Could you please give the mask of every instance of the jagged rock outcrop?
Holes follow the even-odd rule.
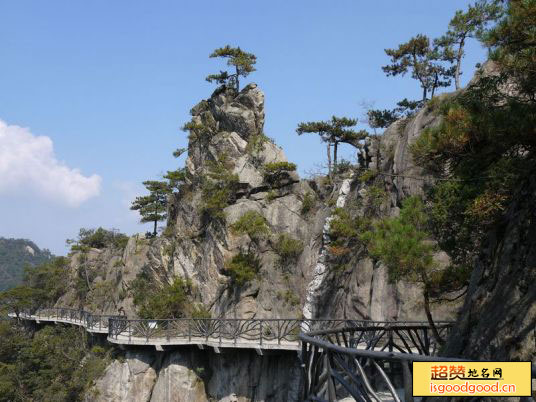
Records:
[[[130,283],[141,273],[156,283],[171,283],[176,276],[190,279],[195,290],[194,301],[204,305],[213,317],[262,318],[282,318],[293,317],[391,320],[400,319],[424,319],[420,288],[412,283],[388,283],[386,268],[369,258],[364,247],[352,248],[350,261],[342,270],[334,265],[328,252],[330,223],[335,207],[358,209],[358,214],[366,215],[368,211],[364,205],[372,190],[354,174],[339,177],[331,183],[323,179],[301,180],[293,170],[286,171],[275,181],[267,181],[264,166],[269,163],[287,162],[282,150],[263,136],[264,114],[264,95],[255,84],[250,84],[239,93],[220,89],[192,109],[192,124],[200,129],[189,135],[186,182],[181,191],[170,199],[168,229],[164,235],[148,239],[139,235],[131,237],[124,251],[109,249],[75,253],[71,259],[71,290],[58,301],[57,305],[85,306],[89,310],[114,314],[121,308],[130,316],[135,315]],[[256,400],[273,401],[298,399],[299,363],[296,353],[259,357],[252,351],[242,351],[217,355],[212,352],[183,348],[158,355],[154,350],[127,354],[125,361],[112,363],[94,389],[100,401],[127,400],[141,384],[148,389],[138,394],[141,401],[194,400],[243,401]],[[421,178],[422,172],[412,164],[408,147],[423,128],[439,122],[429,110],[425,108],[413,118],[390,127],[382,138],[369,144],[364,163],[384,174],[381,189],[386,195],[380,206],[382,216],[397,214],[402,198],[421,193],[425,184],[432,181]],[[208,220],[202,209],[208,195],[202,188],[216,165],[238,178],[226,203],[223,216]],[[260,268],[256,278],[240,286],[232,282],[225,265],[234,256],[251,246],[259,256]],[[234,233],[229,227],[248,211],[255,211],[266,220],[271,233],[254,244],[248,235]],[[275,245],[282,233],[301,243],[303,249],[290,264],[283,264]],[[453,318],[455,311],[454,306],[436,306],[434,313],[436,319]],[[76,281],[87,281],[90,289],[84,300],[76,289]],[[313,201],[306,210],[302,208],[306,198]],[[439,260],[447,256],[438,254]]]

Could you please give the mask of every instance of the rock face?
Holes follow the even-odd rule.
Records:
[[[375,213],[383,215],[397,215],[402,198],[421,193],[427,180],[411,178],[423,174],[411,162],[408,147],[423,128],[438,123],[437,119],[426,108],[405,123],[394,124],[380,140],[367,144],[368,154],[364,160],[364,164],[385,174],[380,188],[372,188],[353,173],[339,176],[332,182],[322,179],[300,180],[296,172],[289,168],[272,181],[267,175],[266,164],[287,162],[282,150],[264,136],[264,95],[255,84],[250,84],[239,93],[221,89],[191,109],[192,120],[186,165],[186,181],[180,192],[170,197],[167,234],[150,239],[138,235],[131,238],[124,250],[105,249],[73,254],[71,260],[71,290],[58,301],[57,305],[83,306],[95,312],[117,313],[120,308],[129,316],[135,316],[131,283],[140,274],[159,284],[171,283],[176,276],[190,279],[196,290],[193,302],[202,303],[213,317],[260,318],[338,318],[383,320],[426,319],[421,304],[422,293],[417,285],[409,283],[388,283],[386,268],[369,258],[363,245],[352,249],[349,260],[342,268],[336,265],[328,250],[331,242],[329,231],[335,208],[345,208],[362,217],[372,213],[367,203],[375,190],[385,195]],[[257,357],[254,351],[236,351],[219,354],[185,347],[159,355],[153,350],[128,352],[125,361],[112,363],[93,389],[96,400],[175,401],[290,401],[299,399],[299,363],[295,353]],[[209,195],[203,189],[204,183],[216,176],[215,166],[236,179],[230,195],[226,198],[222,216],[208,219],[202,208]],[[252,248],[260,260],[260,268],[254,279],[242,285],[234,284],[225,266],[234,256]],[[264,217],[270,233],[258,240],[233,232],[230,227],[248,211],[253,211]],[[289,261],[284,259],[277,247],[280,236],[290,237],[302,247]],[[452,319],[457,306],[436,306],[433,311],[435,319]],[[91,288],[84,299],[76,289],[81,280]]]
[[[107,401],[112,402],[127,401],[140,402],[149,401],[156,377],[156,371],[153,367],[158,366],[158,357],[152,353],[145,353],[137,351],[127,351],[125,361],[114,360],[107,368],[102,378],[98,380],[95,387],[88,393],[86,401]]]
[[[99,402],[125,401],[142,402],[174,402],[207,401],[234,402],[257,401],[299,401],[300,369],[296,353],[288,352],[267,356],[258,356],[254,351],[240,350],[220,354],[216,354],[210,350],[201,350],[186,347],[178,351],[161,352],[158,354],[151,350],[128,352],[123,363],[115,361],[109,366],[103,376],[89,393],[87,400]]]
[[[502,222],[489,233],[481,253],[475,264],[465,302],[455,329],[449,340],[445,353],[449,355],[458,355],[476,359],[506,361],[532,360],[536,365],[536,231],[534,201],[536,194],[536,179],[533,175],[529,180],[520,187]]]
[[[389,283],[386,267],[370,258],[364,246],[358,246],[352,250],[352,258],[343,269],[336,270],[325,268],[326,255],[322,253],[316,266],[316,272],[322,272],[323,279],[319,282],[319,275],[315,277],[314,291],[311,296],[315,301],[312,306],[306,305],[307,310],[312,309],[311,317],[353,318],[379,320],[426,320],[422,304],[422,291],[419,285],[403,282]],[[394,216],[398,215],[402,200],[413,195],[421,195],[425,187],[432,183],[432,178],[427,178],[421,169],[414,164],[408,147],[425,128],[439,124],[439,118],[426,106],[413,118],[396,122],[388,128],[382,136],[371,143],[368,148],[368,168],[380,172],[383,177],[379,188],[362,183],[352,176],[341,183],[336,201],[336,206],[350,209],[357,204],[357,215],[366,217],[371,211],[367,204],[372,191],[382,191],[385,196],[377,212],[383,216]],[[435,320],[454,320],[458,304],[432,305],[433,315]],[[323,236],[324,250],[329,244],[329,218]],[[448,263],[448,256],[441,252],[436,254],[436,260],[442,264]]]

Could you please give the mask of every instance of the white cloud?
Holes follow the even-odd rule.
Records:
[[[48,137],[33,135],[29,129],[13,125],[8,125],[0,119],[0,194],[26,194],[30,192],[60,203],[75,207],[100,193],[101,179],[98,175],[84,176],[78,169],[74,169],[57,160],[54,153],[52,140]]]

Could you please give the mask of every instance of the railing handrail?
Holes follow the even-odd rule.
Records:
[[[389,352],[344,347],[301,333],[298,338],[303,342],[308,343],[329,351],[363,357],[375,358],[385,360],[396,361],[400,360],[411,361],[469,361],[466,359],[454,358],[435,356],[430,356],[411,353]]]

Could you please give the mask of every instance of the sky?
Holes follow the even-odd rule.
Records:
[[[264,92],[266,112],[265,133],[283,148],[289,160],[296,163],[302,177],[318,170],[325,157],[324,147],[317,136],[297,136],[295,130],[298,122],[329,119],[332,115],[362,118],[364,103],[373,104],[375,108],[391,108],[402,98],[417,99],[422,95],[418,83],[409,77],[386,77],[380,67],[390,62],[383,49],[395,47],[420,32],[435,38],[446,31],[450,19],[457,9],[465,9],[470,2],[461,0],[364,1],[350,0],[193,1],[83,0],[8,0],[0,2],[0,124],[0,237],[26,238],[58,255],[66,254],[65,239],[76,237],[80,228],[116,228],[128,234],[148,231],[151,224],[140,224],[137,212],[129,209],[132,199],[145,193],[141,181],[158,178],[184,164],[184,157],[177,160],[172,155],[173,149],[186,146],[186,136],[179,128],[188,121],[190,108],[211,94],[215,87],[203,78],[224,68],[224,62],[207,57],[213,49],[227,45],[238,46],[257,55],[256,71],[243,82],[256,82]],[[463,66],[462,85],[471,78],[476,63],[485,61],[486,51],[477,41],[469,41]],[[344,147],[342,157],[352,160],[355,151]]]

